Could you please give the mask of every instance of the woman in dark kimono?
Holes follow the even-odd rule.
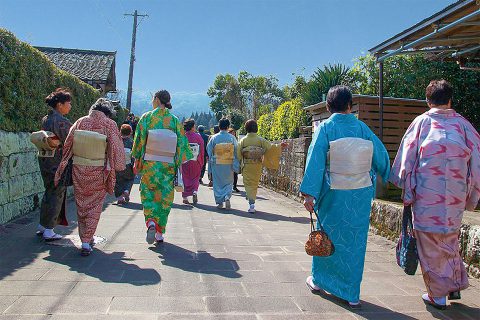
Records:
[[[70,121],[64,117],[71,111],[71,93],[61,88],[58,88],[46,97],[45,102],[50,108],[47,114],[42,120],[41,130],[50,132],[54,134],[54,139],[58,139],[59,146],[55,149],[53,153],[46,156],[40,152],[38,157],[40,169],[44,184],[45,190],[41,203],[40,210],[40,221],[36,233],[47,241],[60,240],[62,236],[54,232],[54,227],[59,224],[62,225],[67,225],[65,207],[66,194],[67,188],[61,185],[55,186],[54,181],[55,173],[62,158],[63,145],[72,125]]]
[[[117,199],[117,204],[122,205],[128,203],[130,199],[130,194],[132,187],[134,183],[135,175],[133,171],[133,162],[131,156],[131,152],[133,145],[132,132],[132,128],[130,124],[123,124],[120,129],[122,139],[125,152],[126,168],[125,170],[116,172],[115,196]]]

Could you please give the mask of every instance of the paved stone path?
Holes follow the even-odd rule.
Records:
[[[353,312],[340,301],[310,294],[304,282],[310,271],[311,258],[305,254],[303,246],[309,231],[308,219],[301,205],[273,192],[263,189],[259,191],[258,212],[254,215],[246,213],[247,203],[240,194],[232,199],[233,210],[216,210],[211,189],[202,186],[199,194],[200,202],[196,207],[181,205],[181,197],[177,194],[167,229],[166,242],[158,247],[145,244],[145,230],[137,186],[135,184],[130,208],[123,208],[107,203],[96,234],[106,239],[89,257],[81,257],[73,245],[77,234],[73,202],[69,204],[72,227],[62,230],[70,239],[63,242],[71,246],[48,245],[34,235],[38,212],[3,227],[0,232],[0,319],[240,319],[244,320],[291,319],[456,319],[480,319],[480,281],[471,279],[472,287],[462,293],[463,299],[450,305],[449,311],[440,312],[423,304],[420,297],[424,290],[421,275],[406,276],[395,264],[393,243],[370,234],[362,291],[362,310]]]

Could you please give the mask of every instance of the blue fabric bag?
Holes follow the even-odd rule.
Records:
[[[416,243],[416,240],[413,234],[413,230],[412,215],[411,206],[405,206],[403,212],[402,229],[401,233],[396,249],[396,254],[397,264],[403,269],[406,274],[411,275],[415,275],[418,265],[418,255]]]

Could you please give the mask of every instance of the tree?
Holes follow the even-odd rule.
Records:
[[[305,105],[311,105],[323,101],[330,88],[336,85],[349,85],[351,81],[350,75],[348,67],[342,64],[328,64],[316,70],[309,81],[300,88],[303,88],[300,95]],[[299,85],[302,85],[300,81]]]
[[[271,110],[277,107],[284,99],[283,91],[279,88],[277,79],[272,76],[254,76],[245,71],[241,71],[237,77],[230,74],[218,75],[214,81],[213,85],[209,88],[207,93],[212,99],[210,107],[214,113],[228,115],[235,111],[244,118],[258,118],[260,112],[265,112],[265,110]]]
[[[425,89],[431,80],[438,79],[444,79],[450,82],[454,89],[454,97],[453,105],[455,109],[469,120],[478,130],[480,127],[480,95],[480,72],[461,70],[455,62],[439,61],[433,61],[428,59],[422,55],[396,56],[387,59],[384,63],[384,95],[399,98],[425,99]],[[379,81],[378,73],[379,69],[374,57],[369,55],[358,58],[350,72],[349,78],[354,80],[351,84],[355,93],[374,95],[378,95]]]

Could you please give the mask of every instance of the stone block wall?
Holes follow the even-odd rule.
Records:
[[[460,253],[464,261],[470,275],[476,278],[480,278],[480,218],[478,212],[465,212],[462,226],[460,230]],[[375,200],[373,204],[370,218],[371,226],[371,230],[375,233],[390,239],[390,240],[397,241],[401,231],[403,207],[401,204],[379,200]]]
[[[0,130],[0,224],[7,222],[17,217],[25,214],[33,210],[38,207],[44,190],[43,183],[39,168],[36,149],[29,139],[29,133],[13,133]]]
[[[298,199],[299,188],[303,177],[305,166],[307,152],[312,138],[306,137],[301,137],[301,138],[286,140],[288,143],[288,147],[283,150],[279,170],[274,170],[264,169],[261,179],[261,184],[268,188],[289,196],[292,196]]]

